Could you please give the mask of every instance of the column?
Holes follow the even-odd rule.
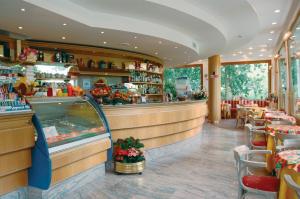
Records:
[[[286,100],[286,110],[288,114],[293,114],[294,105],[293,102],[294,101],[293,96],[293,87],[291,75],[291,66],[290,49],[289,40],[287,40],[285,41],[286,57],[286,77],[287,83]]]
[[[219,122],[221,118],[221,76],[220,69],[221,65],[220,61],[220,57],[219,55],[215,55],[213,56],[208,58],[208,88],[209,86],[208,93],[209,97],[208,98],[208,109],[209,113],[208,114],[208,118],[209,122],[214,123],[219,123]]]

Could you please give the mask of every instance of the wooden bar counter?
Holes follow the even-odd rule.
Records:
[[[145,104],[128,105],[112,106],[103,106],[103,109],[110,125],[113,141],[115,141],[119,138],[126,138],[130,136],[141,139],[147,149],[155,148],[174,143],[191,137],[201,132],[204,121],[208,111],[206,101],[188,101],[184,102],[161,103]]]

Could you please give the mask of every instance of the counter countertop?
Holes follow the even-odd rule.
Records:
[[[134,104],[116,105],[102,105],[101,107],[105,109],[106,108],[124,108],[145,107],[162,106],[182,105],[187,104],[202,103],[206,103],[207,100],[187,100],[189,101],[184,101],[168,102],[156,103],[152,103]]]

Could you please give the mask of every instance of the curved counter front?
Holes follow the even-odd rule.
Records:
[[[135,138],[139,138],[145,144],[145,148],[156,148],[165,145],[171,144],[188,138],[200,133],[208,111],[206,101],[191,101],[187,102],[162,103],[152,104],[147,104],[112,106],[102,106],[110,125],[113,141],[116,141],[119,137],[123,139],[131,136]]]

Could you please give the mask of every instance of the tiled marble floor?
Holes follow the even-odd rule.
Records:
[[[96,180],[62,196],[61,199],[125,199],[129,198],[134,199],[175,199],[179,198],[194,199],[230,199],[237,198],[237,189],[236,174],[234,165],[232,148],[245,142],[245,134],[242,130],[238,130],[233,128],[235,124],[233,120],[228,120],[216,126],[209,124],[205,124],[203,131],[200,135],[184,142],[187,150],[175,150],[173,154],[147,162],[147,167],[145,172],[141,175],[118,175],[108,172],[104,178]]]

